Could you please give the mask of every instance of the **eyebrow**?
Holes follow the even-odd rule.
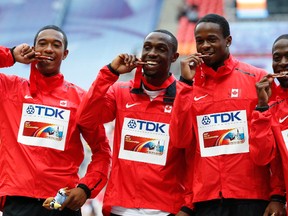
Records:
[[[64,44],[64,41],[57,39],[53,39],[53,42],[57,42],[61,44]],[[37,42],[46,41],[50,40],[46,38],[41,38],[36,41]]]

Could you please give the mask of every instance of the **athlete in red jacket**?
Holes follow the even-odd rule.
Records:
[[[181,73],[183,78],[188,81],[194,79],[193,86],[185,85],[176,97],[170,127],[170,132],[172,143],[183,147],[196,144],[196,152],[190,163],[194,163],[194,172],[190,175],[193,179],[193,200],[197,216],[244,216],[263,215],[271,195],[284,196],[284,191],[283,179],[278,179],[277,175],[270,179],[270,171],[281,172],[277,167],[278,163],[265,166],[257,166],[250,157],[249,148],[249,132],[251,113],[257,102],[257,96],[255,90],[255,83],[268,73],[263,70],[236,60],[228,51],[232,41],[228,23],[224,17],[214,14],[210,14],[200,19],[195,28],[195,34],[197,53],[189,56],[181,62]],[[283,213],[283,204],[272,201],[268,208],[269,214],[281,208]]]
[[[253,158],[258,165],[265,165],[275,160],[279,160],[279,151],[282,159],[282,167],[284,168],[284,172],[286,191],[288,187],[288,168],[287,164],[288,160],[288,153],[287,149],[288,137],[288,123],[287,119],[288,113],[288,76],[284,74],[288,74],[288,34],[285,34],[278,37],[273,44],[272,53],[272,65],[274,73],[264,77],[256,86],[258,97],[258,102],[257,107],[253,114],[251,129],[251,138],[253,146]],[[276,86],[273,78],[277,78],[280,84]],[[269,106],[268,103],[269,98],[270,99]]]
[[[4,47],[0,47],[0,67],[12,66],[15,62],[28,63],[32,62],[29,80],[15,76],[10,76],[0,73],[0,91],[1,95],[0,106],[0,153],[0,196],[7,196],[3,212],[4,216],[9,215],[25,216],[29,215],[81,215],[81,211],[77,211],[85,202],[87,198],[96,196],[105,185],[110,164],[110,149],[103,125],[83,131],[82,135],[89,145],[93,154],[91,162],[84,177],[79,180],[78,171],[84,157],[83,146],[80,137],[80,130],[76,125],[76,112],[81,100],[85,94],[85,91],[71,83],[65,81],[60,69],[61,63],[68,55],[66,34],[56,26],[45,26],[35,35],[35,45],[33,49],[24,44],[18,46],[11,50]],[[63,211],[48,210],[41,206],[47,197],[54,197],[59,189],[66,187],[70,190],[70,194],[62,206]]]
[[[92,128],[97,125],[116,119],[115,126],[111,174],[108,183],[104,199],[104,213],[108,215],[121,215],[125,216],[150,215],[166,216],[170,213],[176,214],[184,203],[184,199],[185,157],[184,149],[174,148],[171,144],[168,132],[170,119],[176,92],[179,84],[170,72],[170,64],[178,58],[176,38],[169,32],[164,30],[150,32],[144,41],[141,60],[136,59],[135,55],[122,54],[116,57],[111,64],[102,68],[80,106],[81,114],[77,123],[81,126]],[[137,68],[135,79],[127,82],[116,82],[121,74],[129,73],[133,69],[143,63],[144,74],[142,76],[142,67]],[[192,204],[191,194],[187,194],[186,199],[189,208]],[[185,206],[181,209],[185,211]],[[181,215],[186,215],[183,211]]]

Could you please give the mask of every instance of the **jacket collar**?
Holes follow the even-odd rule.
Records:
[[[236,60],[230,53],[229,58],[224,61],[224,65],[219,67],[216,72],[215,70],[205,64],[203,64],[196,68],[195,83],[195,85],[203,85],[208,78],[213,79],[218,79],[231,73],[234,69],[238,63],[240,61]]]
[[[133,87],[131,91],[132,93],[139,94],[143,94],[144,92],[142,86],[142,84],[146,87],[151,90],[155,90],[166,89],[163,99],[164,102],[167,103],[173,103],[176,95],[176,79],[173,74],[170,74],[169,78],[160,86],[159,87],[153,86],[147,82],[145,78],[142,73],[142,67],[138,67],[135,74]]]
[[[30,87],[31,95],[35,96],[36,95],[38,91],[46,92],[50,92],[52,91],[59,86],[61,86],[62,85],[64,81],[64,77],[62,73],[60,73],[54,76],[48,77],[45,76],[40,73],[36,66],[36,62],[34,62],[31,65],[29,81],[30,79]]]

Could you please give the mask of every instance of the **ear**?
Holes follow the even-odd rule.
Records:
[[[178,54],[177,52],[173,54],[172,57],[172,58],[171,62],[175,62],[178,58],[179,56],[179,52]]]
[[[230,34],[226,39],[226,47],[229,47],[231,45],[232,41],[232,37]]]
[[[68,55],[69,51],[69,50],[66,49],[64,52],[62,60],[65,60]]]

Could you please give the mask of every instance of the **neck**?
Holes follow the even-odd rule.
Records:
[[[162,78],[150,76],[144,75],[144,77],[149,84],[154,86],[157,87],[161,86],[169,77],[169,75],[168,75],[165,77],[160,77]]]
[[[228,53],[224,60],[216,63],[213,65],[212,64],[212,69],[217,72],[218,68],[225,65],[225,61],[229,58],[229,53]]]
[[[174,80],[174,77],[172,76],[170,76],[164,80],[161,80],[161,82],[158,78],[157,81],[157,82],[153,79],[150,78],[149,81],[150,81],[149,83],[147,79],[143,75],[142,80],[142,81],[146,89],[153,91],[158,90],[165,89],[169,87]]]

